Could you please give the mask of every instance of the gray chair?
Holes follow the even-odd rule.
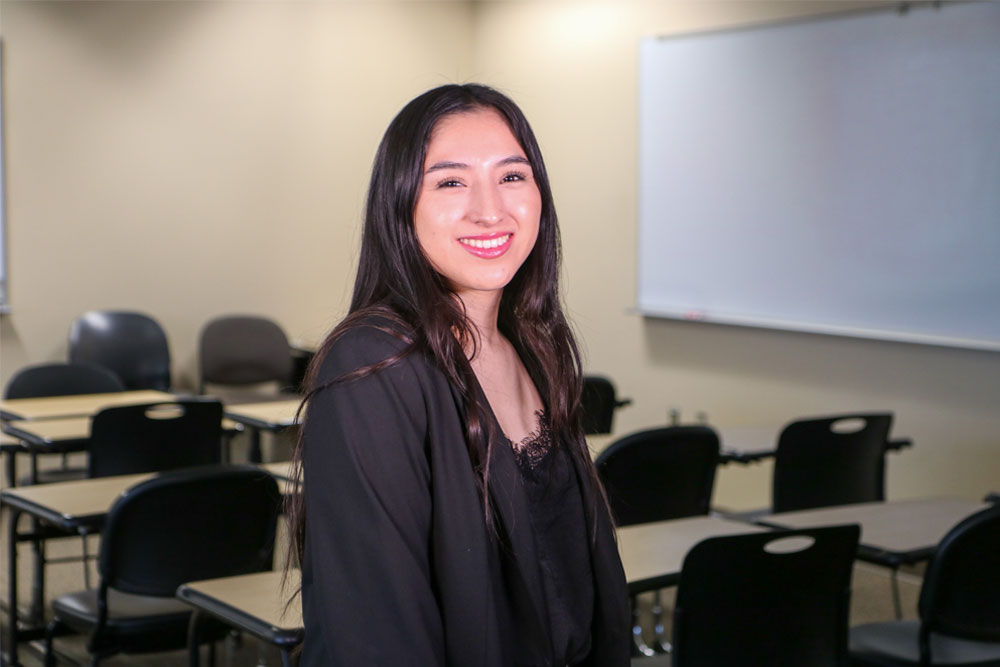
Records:
[[[919,619],[867,624],[852,628],[850,632],[851,664],[860,667],[930,667],[939,665],[977,667],[1000,666],[1000,505],[993,505],[962,521],[948,532],[941,541],[927,568],[921,588],[918,605]]]
[[[98,563],[100,582],[99,588],[65,594],[53,601],[54,619],[46,630],[46,665],[54,665],[53,637],[71,632],[86,634],[93,665],[115,653],[147,653],[183,648],[188,645],[188,629],[192,614],[190,606],[174,598],[177,589],[182,583],[269,570],[272,565],[276,524],[281,498],[275,479],[252,466],[215,466],[167,472],[134,486],[120,496],[110,510],[104,528]],[[199,624],[201,642],[218,640],[229,631],[223,624],[210,622]]]
[[[585,434],[608,434],[612,432],[614,414],[617,409],[631,404],[631,399],[617,397],[614,385],[608,377],[597,375],[584,375],[581,402],[583,425]]]
[[[115,373],[101,366],[84,363],[67,363],[57,362],[29,366],[18,371],[10,379],[4,389],[4,399],[14,399],[117,392],[125,390],[125,385]],[[65,456],[69,452],[85,451],[87,440],[63,443],[58,453],[63,456],[63,466],[57,469],[38,470],[38,452],[30,451],[31,475],[19,482],[32,484],[81,479],[86,476],[86,469],[67,467]],[[14,478],[14,465],[9,465],[8,470],[8,484],[15,485],[19,481]],[[9,452],[8,456],[14,456],[14,452]]]
[[[279,325],[267,318],[243,315],[217,317],[206,324],[200,333],[199,352],[200,382],[203,393],[207,384],[227,385],[234,387],[242,387],[269,382],[277,383],[279,390],[292,393],[298,389],[289,386],[293,369],[293,356],[286,335]]]
[[[151,317],[142,313],[125,311],[90,311],[77,318],[72,324],[69,337],[69,361],[74,362],[92,363],[106,367],[119,376],[127,388],[132,390],[147,389],[170,391],[171,385],[170,355],[166,334],[158,322]]]
[[[611,511],[618,526],[631,525],[708,514],[719,458],[719,438],[714,430],[706,426],[673,426],[640,431],[621,438],[604,449],[595,460],[595,466],[605,490]],[[643,639],[636,595],[631,600],[633,623],[634,653],[652,657],[655,651]],[[656,590],[652,609],[656,641],[664,651],[669,650],[662,621],[663,613],[660,592]]]

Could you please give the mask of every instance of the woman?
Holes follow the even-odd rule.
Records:
[[[609,514],[579,427],[580,368],[577,349],[558,302],[558,224],[541,154],[527,121],[512,100],[483,85],[449,85],[432,90],[411,101],[392,121],[378,149],[371,179],[359,266],[349,316],[334,329],[317,355],[310,372],[307,414],[296,454],[304,475],[304,504],[291,508],[296,548],[302,567],[302,601],[306,632],[301,665],[452,665],[457,666],[562,665],[627,666],[630,655],[627,595]]]

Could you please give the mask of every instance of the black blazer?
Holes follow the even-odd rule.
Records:
[[[528,644],[539,665],[552,665],[540,576],[524,490],[510,447],[498,447],[491,463],[489,493],[497,518],[497,531],[488,530],[465,442],[459,396],[442,373],[420,354],[412,354],[384,370],[322,390],[310,400],[304,426],[305,553],[302,565],[302,598],[305,633],[301,667],[392,665],[476,667],[507,667],[513,664],[512,646]],[[588,473],[578,468],[591,538],[591,560],[594,576],[595,605],[590,666],[625,667],[629,664],[630,624],[626,586],[611,523],[605,511],[598,511]],[[370,326],[346,332],[333,346],[319,371],[319,383],[396,355],[405,345],[393,336]],[[533,610],[535,617],[521,627],[538,628],[530,637],[513,635],[513,608]]]

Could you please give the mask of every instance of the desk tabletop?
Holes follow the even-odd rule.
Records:
[[[4,422],[1,427],[4,433],[14,437],[16,441],[23,441],[35,446],[43,448],[89,438],[92,416],[79,416],[56,419],[24,420],[15,420]],[[243,427],[233,420],[223,419],[222,424],[223,431],[237,431]]]
[[[761,522],[771,526],[791,528],[800,528],[849,523],[858,523],[861,527],[860,544],[876,562],[884,560],[889,564],[913,563],[928,558],[946,533],[964,518],[987,507],[983,502],[952,498],[927,498],[856,504],[775,514],[762,517]]]
[[[300,570],[290,570],[287,585],[282,587],[283,572],[278,571],[264,572],[189,583],[181,585],[176,593],[178,598],[238,628],[279,646],[294,645],[301,641],[303,630],[301,604],[298,598],[286,606],[286,601],[299,586]]]
[[[152,390],[139,390],[107,393],[0,400],[0,418],[7,420],[27,420],[90,416],[104,408],[115,406],[176,400],[176,396],[169,393]]]
[[[225,407],[225,416],[239,423],[256,428],[268,430],[278,430],[296,424],[295,417],[301,402],[301,397],[287,400],[262,402],[258,403],[237,404]]]
[[[138,482],[153,477],[155,473],[127,475],[16,487],[3,490],[0,494],[3,503],[20,509],[71,532],[80,527],[101,523],[111,506],[120,494]]]
[[[727,535],[764,532],[767,528],[712,516],[700,516],[673,520],[635,525],[617,528],[618,545],[630,593],[636,593],[672,585],[677,582],[685,556],[693,546],[706,538]]]
[[[156,473],[132,474],[54,483],[14,487],[0,491],[0,502],[19,509],[70,532],[75,532],[78,528],[101,524],[111,506],[121,493],[140,481],[154,477]],[[289,481],[277,476],[281,493],[287,493],[291,486]],[[269,464],[275,467],[283,465],[287,472],[287,462],[283,464]],[[266,474],[272,474],[266,466],[261,471]]]

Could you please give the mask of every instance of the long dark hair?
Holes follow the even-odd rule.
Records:
[[[330,385],[372,373],[393,364],[409,354],[423,353],[443,372],[462,397],[468,453],[476,478],[487,524],[492,526],[488,489],[495,429],[468,358],[474,356],[477,337],[462,305],[422,253],[414,228],[414,211],[421,182],[427,146],[437,123],[447,116],[489,108],[501,113],[529,160],[541,198],[541,215],[537,240],[532,251],[502,293],[497,327],[517,350],[544,403],[550,426],[590,473],[593,503],[605,504],[584,439],[579,410],[582,383],[579,351],[561,307],[558,285],[560,256],[559,230],[548,177],[538,144],[524,115],[512,100],[494,89],[478,84],[440,86],[423,94],[408,103],[391,122],[376,152],[368,194],[359,265],[349,314],[328,336],[310,364],[304,402]],[[387,324],[385,329],[406,343],[402,353],[336,379],[317,384],[317,373],[332,344],[346,331],[379,318]],[[294,494],[287,510],[292,527],[292,550],[301,563],[305,540],[305,509],[302,494]],[[304,440],[301,431],[293,457],[294,477],[300,481]]]

